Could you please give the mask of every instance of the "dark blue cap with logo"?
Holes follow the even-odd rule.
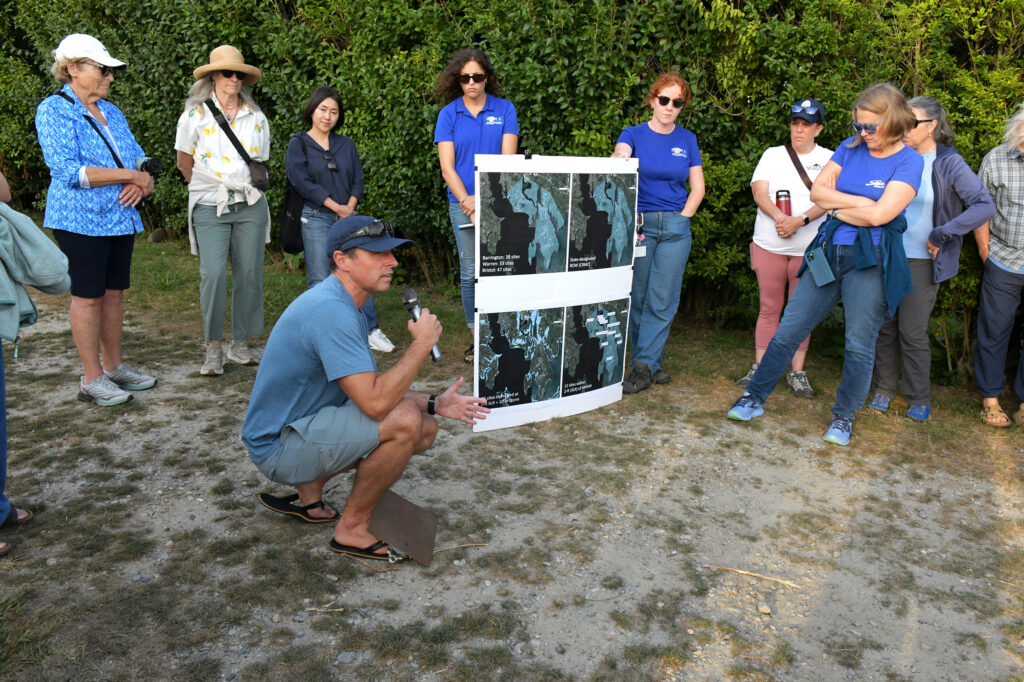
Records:
[[[791,121],[796,118],[800,118],[811,123],[825,124],[825,109],[821,103],[812,99],[804,99],[796,102],[792,105],[789,120]]]
[[[393,230],[390,224],[369,216],[359,215],[351,215],[336,222],[328,232],[326,244],[329,256],[339,250],[344,251],[353,248],[359,248],[372,252],[383,252],[395,249],[399,247],[413,244],[412,240],[395,237]]]

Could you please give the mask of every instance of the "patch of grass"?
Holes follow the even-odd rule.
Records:
[[[867,651],[872,650],[877,651],[883,649],[882,645],[875,641],[865,637],[852,638],[845,635],[833,635],[821,641],[828,655],[840,665],[852,670],[858,669],[861,665],[863,654]]]

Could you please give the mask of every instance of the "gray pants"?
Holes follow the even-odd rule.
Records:
[[[194,207],[193,220],[200,256],[200,295],[205,341],[222,341],[227,297],[227,271],[226,260],[230,252],[232,280],[232,339],[241,341],[264,332],[263,284],[264,250],[267,212],[266,198],[262,198],[250,207],[244,201],[230,205],[227,212],[218,217],[214,206],[198,205]]]
[[[896,396],[901,358],[903,371],[902,384],[902,394],[911,406],[931,404],[930,379],[931,350],[928,334],[929,321],[940,285],[933,283],[933,261],[929,259],[907,259],[914,289],[900,304],[894,317],[887,316],[880,328],[876,344],[874,373],[872,382],[874,393],[892,397]]]

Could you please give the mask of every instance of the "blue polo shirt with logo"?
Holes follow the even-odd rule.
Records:
[[[924,164],[923,157],[908,146],[904,146],[900,151],[885,158],[878,158],[871,155],[867,145],[863,142],[855,147],[848,146],[857,138],[851,136],[838,146],[831,160],[839,166],[841,171],[836,180],[836,190],[843,193],[866,197],[877,202],[881,197],[890,181],[900,181],[909,185],[917,192],[921,184]],[[859,228],[843,224],[834,233],[833,242],[838,245],[853,245]],[[872,227],[871,231],[873,244],[880,244],[881,227]]]
[[[519,134],[517,118],[515,107],[508,101],[487,93],[483,108],[475,118],[466,108],[461,96],[457,98],[443,108],[439,115],[435,129],[434,144],[444,141],[454,142],[455,160],[455,169],[469,194],[475,196],[475,154],[500,154],[503,134]],[[449,188],[448,193],[449,201],[453,203],[458,201]]]
[[[616,143],[627,143],[632,149],[632,156],[639,159],[638,211],[681,211],[688,196],[687,185],[691,166],[703,166],[695,134],[677,124],[669,134],[656,133],[646,122],[624,129]]]

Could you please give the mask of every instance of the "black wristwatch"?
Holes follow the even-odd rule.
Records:
[[[802,214],[803,220],[803,224],[804,226],[808,225],[811,220],[810,219],[806,214]]]
[[[430,394],[428,398],[427,405],[427,411],[428,415],[436,415],[436,411],[435,406],[437,395],[435,394]]]

